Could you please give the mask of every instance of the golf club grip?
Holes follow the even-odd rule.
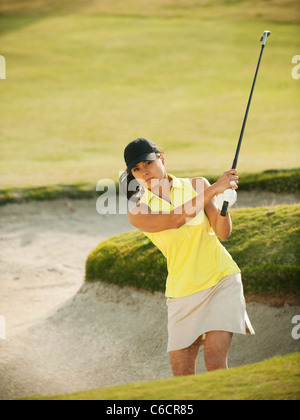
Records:
[[[229,202],[225,201],[224,200],[223,205],[221,212],[221,216],[226,217],[227,212],[228,210]]]

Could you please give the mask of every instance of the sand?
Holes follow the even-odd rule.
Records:
[[[151,294],[105,284],[84,284],[84,267],[86,258],[90,251],[106,238],[132,230],[125,215],[109,215],[101,216],[96,213],[94,200],[74,201],[57,200],[52,202],[35,202],[20,204],[11,204],[0,208],[0,315],[6,318],[6,340],[0,339],[0,399],[11,399],[36,394],[49,395],[106,386],[170,377],[171,373],[166,347],[167,339],[167,317],[165,299],[162,293]],[[274,307],[252,301],[248,306],[248,312],[257,334],[252,337],[235,336],[230,353],[230,366],[237,366],[263,360],[278,354],[285,354],[300,350],[300,342],[291,337],[293,316],[300,314],[300,306]],[[248,201],[261,205],[299,202],[299,197],[289,196],[279,198],[273,194],[251,196],[239,193],[239,206],[248,205]],[[198,372],[204,371],[202,350],[199,355]]]

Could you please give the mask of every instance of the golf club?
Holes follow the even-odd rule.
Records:
[[[260,42],[262,42],[262,45],[258,63],[255,74],[249,99],[247,106],[245,115],[240,135],[237,147],[236,152],[232,166],[232,169],[236,169],[240,150],[243,137],[246,124],[249,111],[252,98],[254,89],[261,60],[267,38],[270,36],[271,32],[269,31],[264,31],[260,39]],[[229,204],[227,201],[224,201],[223,206],[221,212],[221,216],[225,217],[227,213]]]

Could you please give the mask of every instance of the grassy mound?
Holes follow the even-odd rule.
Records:
[[[231,211],[233,222],[233,233],[225,245],[242,270],[245,292],[263,295],[275,294],[280,295],[292,294],[299,299],[300,249],[300,206],[295,204],[290,206],[277,206],[270,208],[240,209]],[[166,260],[160,252],[143,233],[136,231],[111,238],[103,242],[94,250],[90,254],[86,263],[86,281],[99,281],[110,282],[122,286],[130,286],[151,291],[164,291],[167,272]]]
[[[300,372],[300,354],[296,353],[285,356],[279,356],[256,364],[235,368],[225,372],[225,370],[178,378],[111,387],[49,397],[34,396],[30,399],[71,400],[300,400],[299,378]]]

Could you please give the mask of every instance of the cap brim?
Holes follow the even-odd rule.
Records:
[[[137,156],[136,158],[131,161],[127,167],[127,172],[130,172],[138,163],[146,161],[152,161],[156,160],[156,153],[154,152],[150,153],[148,153]]]

